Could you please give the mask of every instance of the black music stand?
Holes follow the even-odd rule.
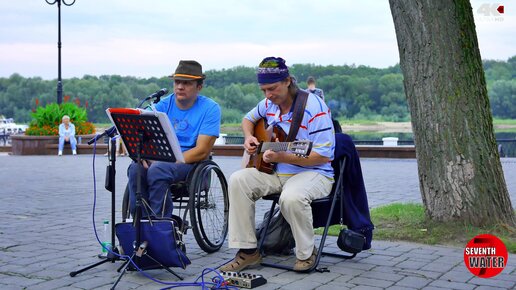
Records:
[[[106,169],[106,173],[105,186],[106,190],[111,191],[111,248],[107,250],[107,255],[104,257],[99,255],[99,258],[104,259],[91,265],[85,267],[79,270],[70,272],[69,274],[72,278],[78,274],[100,265],[105,263],[110,262],[114,263],[115,261],[120,260],[118,249],[114,247],[115,243],[115,199],[116,193],[115,195],[116,156],[116,139],[112,138],[117,134],[116,130],[106,130],[105,132],[91,139],[87,144],[91,144],[106,135],[110,137],[111,147],[109,158],[109,164]]]
[[[106,110],[108,115],[120,134],[123,142],[127,149],[129,156],[138,163],[143,159],[147,160],[173,162],[185,162],[176,136],[168,118],[165,113],[153,111],[146,111],[138,109],[111,108]],[[141,225],[142,209],[141,172],[138,173],[136,196],[136,208],[134,220],[136,234],[133,252],[131,258],[139,268],[140,259],[144,255],[162,268],[166,270],[182,280],[184,279],[178,275],[168,267],[165,266],[147,253],[148,241],[141,241]],[[113,290],[127,270],[130,263],[129,259],[118,269],[122,271],[112,288]]]

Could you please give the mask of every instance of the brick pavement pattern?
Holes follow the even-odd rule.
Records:
[[[101,249],[95,238],[92,223],[92,207],[94,202],[93,173],[96,172],[96,226],[100,229],[102,218],[110,218],[111,194],[104,189],[104,180],[107,162],[106,157],[97,156],[94,169],[92,155],[66,156],[16,156],[0,155],[0,239],[0,289],[109,289],[119,275],[116,270],[122,262],[106,263],[71,278],[68,273],[99,261],[97,255]],[[344,260],[328,257],[322,257],[321,265],[327,266],[330,272],[301,274],[276,269],[259,267],[246,272],[262,274],[268,281],[261,289],[479,289],[514,289],[516,285],[516,255],[510,255],[506,269],[497,277],[489,279],[475,278],[463,265],[463,248],[459,248],[373,240],[372,249],[361,253],[353,260]],[[374,159],[363,159],[362,164],[370,205],[374,207],[394,202],[420,202],[416,160]],[[185,270],[174,268],[177,273],[185,277],[185,281],[193,282],[206,267],[216,267],[233,257],[234,251],[224,246],[218,253],[208,254],[199,249],[190,231],[186,237],[188,256],[193,262]],[[160,289],[168,286],[154,282],[135,272],[128,272],[122,279],[117,289]],[[125,157],[117,160],[116,196],[117,220],[121,219],[120,206],[122,194],[127,181],[126,172],[130,159]],[[503,158],[502,163],[512,202],[516,206],[516,181],[512,177],[516,176],[516,159]],[[239,159],[232,157],[215,157],[214,161],[218,163],[227,177],[240,167]],[[169,282],[179,282],[175,277],[163,270],[152,270],[144,272],[158,279]],[[257,221],[261,220],[270,203],[264,201],[257,204]],[[330,237],[325,250],[338,251],[334,238]]]

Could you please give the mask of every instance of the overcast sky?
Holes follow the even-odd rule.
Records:
[[[394,65],[399,62],[394,26],[387,0],[348,1],[342,0],[192,0],[185,1],[170,0],[76,0],[74,6],[61,6],[62,42],[62,78],[81,77],[86,74],[93,75],[113,74],[143,77],[160,77],[171,74],[180,59],[194,59],[200,61],[205,70],[228,68],[240,65],[255,66],[266,56],[281,56],[286,59],[288,65],[299,63],[311,63],[319,65],[364,65],[381,68]],[[7,77],[16,72],[26,77],[40,76],[47,80],[57,78],[57,5],[49,5],[43,0],[0,0],[0,77]],[[472,1],[482,58],[504,60],[516,54],[516,15],[514,2],[500,3],[505,5],[505,12],[498,21],[477,11],[484,4],[490,5],[498,1]]]

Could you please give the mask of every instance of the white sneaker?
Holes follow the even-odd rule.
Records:
[[[62,151],[58,151],[58,156],[62,156]]]
[[[72,154],[74,155],[78,155],[77,154],[76,150],[72,150]]]

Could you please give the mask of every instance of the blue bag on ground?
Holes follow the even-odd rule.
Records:
[[[191,263],[183,251],[184,247],[183,242],[177,233],[178,229],[175,221],[171,220],[152,220],[151,222],[145,220],[140,222],[141,238],[141,242],[147,241],[147,254],[167,267],[180,267],[184,269]],[[130,222],[116,224],[115,229],[116,234],[125,255],[131,256],[134,251],[134,244],[136,237],[136,233],[134,225]],[[145,255],[143,255],[137,266],[144,269],[151,269],[160,267],[157,263]],[[134,268],[131,263],[128,267]]]

